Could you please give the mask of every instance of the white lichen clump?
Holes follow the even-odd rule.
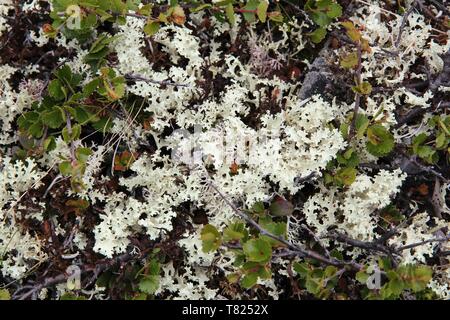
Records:
[[[236,212],[215,192],[204,183],[208,178],[231,201],[246,209],[260,201],[268,201],[276,195],[293,196],[304,188],[304,178],[316,189],[299,210],[305,224],[320,238],[325,238],[331,230],[336,230],[354,239],[371,242],[379,237],[377,229],[382,221],[378,211],[389,205],[399,192],[407,176],[401,169],[358,172],[354,183],[343,188],[323,184],[320,172],[349,145],[357,151],[361,161],[373,164],[377,159],[365,150],[366,138],[356,138],[349,144],[334,122],[346,120],[354,107],[318,94],[302,101],[297,98],[301,83],[288,81],[266,70],[278,70],[305,48],[304,30],[309,23],[294,20],[280,27],[280,37],[274,42],[265,30],[256,36],[253,31],[240,36],[250,45],[252,55],[246,63],[218,41],[224,34],[234,42],[241,31],[212,17],[210,23],[214,37],[207,44],[187,26],[163,25],[150,42],[143,31],[145,20],[130,16],[118,28],[117,39],[110,45],[117,55],[117,62],[113,67],[119,76],[136,75],[153,81],[136,81],[126,86],[126,92],[142,99],[143,103],[134,105],[135,111],[151,114],[151,125],[147,128],[130,116],[115,119],[110,134],[113,138],[104,145],[93,145],[86,170],[81,178],[85,188],[76,195],[96,206],[98,218],[92,232],[94,241],[88,241],[88,234],[78,230],[74,235],[72,253],[90,246],[99,256],[111,258],[130,250],[133,236],[140,235],[151,241],[167,240],[175,230],[175,220],[180,219],[188,226],[176,241],[184,253],[184,268],[176,269],[171,262],[163,265],[158,294],[175,299],[218,299],[220,290],[208,288],[208,282],[220,272],[226,275],[233,273],[232,255],[202,252],[201,227],[192,221],[192,210],[204,211],[209,223],[222,230],[236,217]],[[423,77],[412,73],[411,68],[423,58],[433,74],[443,69],[441,55],[450,49],[450,41],[443,45],[430,39],[432,28],[420,13],[409,14],[400,43],[396,43],[403,17],[395,15],[388,23],[379,17],[383,14],[377,0],[369,5],[361,5],[352,20],[356,25],[364,26],[362,36],[369,40],[371,51],[363,54],[361,78],[393,89],[386,93],[381,91],[368,97],[362,112],[391,129],[397,122],[394,111],[401,106],[431,108],[432,92],[419,96],[399,85],[406,79]],[[48,257],[43,248],[50,239],[39,239],[26,231],[20,223],[24,211],[17,205],[28,192],[43,186],[42,180],[61,160],[70,158],[73,146],[57,137],[55,149],[38,160],[16,161],[0,152],[0,258],[2,275],[17,280]],[[9,65],[0,65],[0,146],[9,146],[20,139],[14,121],[41,97],[43,82],[34,79],[23,83],[20,91],[13,90],[8,80],[19,70]],[[431,220],[429,212],[419,214],[388,242],[393,246],[403,246],[434,238],[437,230],[448,227],[443,218]],[[119,142],[134,152],[150,136],[158,147],[153,154],[142,152],[129,168],[128,174],[117,178],[109,167],[107,176],[101,169]],[[84,60],[89,51],[60,35],[55,42],[76,52],[69,60],[61,59],[74,72],[84,75],[84,84],[96,76]],[[425,263],[440,244],[432,242],[402,252],[400,264]],[[443,298],[450,298],[448,267],[429,283],[429,288]],[[169,67],[158,68],[143,54],[143,50],[153,50],[152,45],[158,45]],[[399,141],[429,129],[425,124],[395,130],[395,139]],[[209,93],[205,69],[214,77],[220,75],[225,80],[219,95]],[[0,35],[8,30],[7,15],[14,1],[0,1]],[[289,217],[288,241],[299,244],[300,221]],[[24,214],[41,223],[46,212],[41,200],[30,197],[39,209]],[[273,298],[278,298],[281,291],[272,279],[259,282]],[[49,41],[40,30],[29,35],[35,46],[42,47]],[[116,182],[121,191],[108,192],[99,185]],[[177,209],[187,203],[191,212],[180,218]],[[278,108],[275,113],[261,107],[261,102],[273,103]],[[444,208],[446,195],[447,184],[438,196]],[[193,14],[192,23],[201,23],[202,14]],[[25,7],[30,10],[38,8],[38,1],[33,1]],[[67,237],[64,227],[56,225],[56,232]],[[77,217],[80,228],[84,226],[86,217]],[[248,120],[256,109],[261,118]],[[63,196],[74,196],[74,192],[68,189]],[[328,248],[332,243],[324,239],[323,244]],[[173,129],[171,136],[166,134],[167,128]],[[77,146],[88,146],[79,140]],[[174,84],[161,86],[161,82]],[[399,52],[393,57],[390,51]]]

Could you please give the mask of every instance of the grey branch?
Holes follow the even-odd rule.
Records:
[[[136,74],[129,74],[131,73],[127,74],[126,73],[125,78],[128,80],[137,81],[141,81],[149,83],[157,84],[163,86],[163,85],[167,86],[182,87],[190,87],[189,85],[185,84],[180,84],[169,81],[168,80],[160,81],[146,78],[140,75]]]
[[[348,266],[352,269],[359,271],[363,268],[363,266],[353,261],[347,262],[343,261],[333,258],[328,258],[314,251],[294,245],[285,239],[281,237],[275,235],[271,233],[263,228],[257,223],[247,215],[236,207],[208,178],[206,182],[222,199],[236,214],[251,226],[260,232],[261,235],[264,235],[276,240],[285,245],[289,249],[290,249],[293,255],[310,258],[317,260],[324,264],[329,265],[344,267]]]

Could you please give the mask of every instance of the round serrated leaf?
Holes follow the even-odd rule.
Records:
[[[221,236],[218,230],[213,226],[209,224],[208,224],[206,225],[205,225],[201,232],[202,248],[203,252],[208,252],[216,250],[221,246],[222,240]]]
[[[371,126],[367,129],[367,135],[368,141],[366,147],[369,153],[376,156],[384,156],[390,153],[394,147],[394,137],[384,126],[376,124]]]
[[[11,298],[11,296],[8,290],[4,289],[0,289],[0,300],[10,300]]]
[[[148,23],[144,26],[144,32],[149,36],[151,36],[155,34],[159,31],[160,27],[160,23],[156,21],[152,21]]]
[[[342,7],[337,3],[332,3],[332,4],[328,6],[327,11],[327,16],[331,18],[337,18],[341,16],[342,14]]]
[[[230,3],[226,6],[225,10],[225,14],[230,24],[233,25],[235,24],[235,16],[234,9],[232,3]]]
[[[326,13],[320,11],[316,11],[311,13],[311,17],[314,22],[321,27],[324,27],[328,25],[332,20]]]
[[[311,41],[312,41],[315,43],[320,43],[325,37],[327,33],[326,29],[324,28],[319,28],[317,29],[308,35],[311,37]]]
[[[356,67],[358,63],[358,55],[355,51],[344,56],[340,59],[340,66],[344,68],[350,69]]]
[[[241,286],[247,289],[251,288],[252,287],[257,283],[258,275],[257,273],[249,273],[244,276],[241,281]]]
[[[149,294],[153,294],[158,290],[160,283],[159,279],[159,275],[146,275],[139,283],[139,290],[145,293]]]
[[[270,260],[272,254],[272,250],[271,246],[267,241],[260,239],[252,239],[248,241],[243,245],[244,254],[245,253],[249,261],[258,262],[266,262]]]
[[[60,173],[64,176],[70,176],[72,174],[73,168],[70,162],[69,161],[65,161],[59,164],[59,169]]]
[[[32,124],[28,127],[28,131],[33,137],[38,138],[42,137],[44,129],[44,127],[41,121],[38,121]]]
[[[48,92],[50,96],[59,101],[64,99],[66,96],[66,94],[63,86],[59,80],[57,79],[55,79],[51,81],[48,87]]]
[[[76,150],[75,154],[78,161],[85,163],[88,159],[91,154],[92,154],[92,150],[88,148],[81,147],[77,149]]]
[[[47,112],[43,113],[41,117],[44,124],[53,129],[58,129],[64,122],[64,115],[62,110],[58,107],[54,107],[52,110]]]
[[[57,147],[55,139],[52,135],[44,140],[44,145],[43,143],[44,150],[49,151],[53,150]]]
[[[266,22],[267,14],[267,10],[269,5],[267,1],[263,0],[259,3],[259,4],[257,8],[257,15],[259,19],[262,23],[264,23]]]
[[[354,168],[348,167],[346,168],[340,169],[337,173],[335,177],[336,182],[340,185],[350,186],[354,181],[355,181],[357,172],[358,171]]]

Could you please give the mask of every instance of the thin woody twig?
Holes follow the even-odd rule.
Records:
[[[65,282],[69,278],[69,274],[63,273],[56,276],[46,278],[41,282],[35,284],[29,285],[24,286],[18,289],[13,295],[13,299],[20,300],[25,300],[33,296],[43,289],[57,284]],[[102,263],[98,263],[98,264],[92,267],[88,266],[81,268],[81,275],[85,274],[89,272],[93,272],[98,275],[99,273],[112,267],[120,263],[130,261],[130,260],[139,258],[145,255],[151,249],[141,252],[140,256],[134,256],[129,253],[126,253],[121,255]],[[21,294],[22,291],[26,291],[25,293]],[[27,291],[25,290],[30,289]]]
[[[161,85],[179,87],[190,87],[190,85],[186,84],[180,84],[172,82],[166,80],[164,81],[160,81],[146,78],[140,75],[134,74],[128,73],[130,74],[126,74],[125,77],[128,80],[137,81],[141,81],[145,82],[150,83]]]
[[[404,31],[405,25],[406,27],[406,22],[410,14],[411,14],[415,7],[417,1],[414,1],[411,5],[410,7],[404,15],[400,26],[398,35],[394,45],[395,45],[396,48],[398,48],[400,44],[402,35]]]
[[[396,250],[401,251],[402,251],[414,248],[428,243],[439,242],[446,242],[450,240],[450,234],[445,237],[435,238],[430,239],[419,242],[414,243],[396,248]]]
[[[320,247],[323,251],[324,253],[327,258],[330,258],[330,253],[328,250],[323,244],[320,239],[316,236],[312,230],[305,225],[300,225],[301,228],[307,231],[310,235]]]
[[[353,118],[351,124],[349,135],[348,139],[351,140],[355,133],[356,127],[356,119],[359,111],[360,105],[361,95],[358,93],[356,93],[355,98],[355,103],[353,111]],[[362,58],[362,50],[361,45],[359,42],[357,45],[357,50],[358,62],[356,74],[356,84],[359,85],[361,84]]]
[[[328,258],[314,251],[296,246],[285,239],[281,237],[275,235],[271,233],[263,228],[246,214],[238,209],[226,196],[221,193],[218,189],[211,181],[207,180],[206,182],[222,199],[237,215],[250,225],[259,231],[261,235],[264,235],[276,240],[285,245],[291,250],[293,254],[303,257],[311,258],[316,260],[327,265],[340,266],[348,266],[356,271],[360,270],[364,267],[357,263],[352,261],[348,262],[341,261],[333,258]]]
[[[388,254],[392,252],[392,249],[389,248],[376,242],[369,242],[353,239],[343,234],[336,232],[334,232],[328,235],[327,234],[327,238],[333,239],[333,240],[344,243],[363,249],[371,251],[374,251],[383,253]]]

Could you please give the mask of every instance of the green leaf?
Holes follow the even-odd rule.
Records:
[[[104,134],[110,131],[112,127],[112,121],[110,117],[104,117],[99,120],[99,121],[92,123],[92,127],[100,132]]]
[[[140,291],[150,295],[155,293],[159,288],[160,284],[160,276],[158,275],[148,275],[143,277],[143,278],[139,283],[139,289]]]
[[[109,20],[114,17],[114,16],[107,12],[101,9],[98,9],[98,7],[95,11],[100,17],[100,21],[102,22],[106,22],[104,21]]]
[[[158,32],[160,28],[160,23],[156,21],[151,21],[144,26],[144,31],[148,36],[152,36]]]
[[[263,202],[261,201],[257,202],[255,202],[250,210],[252,212],[261,215],[259,214],[263,214],[265,211],[265,207]]]
[[[405,288],[405,284],[402,279],[396,271],[391,270],[391,271],[386,272],[389,279],[389,282],[387,288],[389,289],[390,293],[396,296],[400,295]]]
[[[269,4],[264,0],[262,0],[259,4],[257,8],[257,15],[259,19],[262,23],[265,23],[266,21],[267,15],[267,11]]]
[[[351,40],[355,42],[359,42],[361,39],[361,35],[359,31],[360,30],[357,30],[353,23],[354,22],[348,21],[347,21],[339,23],[346,29],[347,34]]]
[[[93,115],[89,112],[85,106],[80,105],[75,107],[74,106],[74,111],[73,115],[75,120],[81,124],[85,124],[86,123],[90,120],[93,119]]]
[[[233,25],[235,24],[235,17],[234,8],[231,2],[226,6],[225,10],[225,14],[230,24]]]
[[[349,130],[350,127],[348,123],[343,123],[341,124],[340,125],[339,130],[343,138],[346,139],[348,138]]]
[[[412,141],[413,145],[416,146],[423,144],[428,138],[428,135],[425,133],[420,133],[420,134],[414,137]]]
[[[385,271],[391,270],[392,268],[392,264],[391,260],[387,257],[380,257],[379,256],[378,261],[379,268]]]
[[[6,289],[0,289],[0,300],[10,300],[11,298],[11,296],[8,290]]]
[[[397,224],[405,219],[405,216],[401,214],[399,210],[393,205],[389,205],[381,210],[380,215],[383,219],[383,221],[385,221],[392,224],[393,223]]]
[[[62,131],[62,134],[64,142],[68,143],[67,144],[73,141],[78,140],[81,134],[81,126],[78,124],[76,124],[72,126],[71,134],[69,134],[69,131],[68,127],[64,127]]]
[[[342,7],[337,3],[332,3],[332,4],[328,6],[327,15],[328,17],[333,18],[337,18],[341,16],[342,16]]]
[[[309,266],[306,262],[301,263],[297,262],[296,261],[293,265],[293,268],[296,273],[302,278],[306,278],[307,277],[311,270]]]
[[[81,148],[77,148],[75,152],[76,159],[83,163],[87,163],[86,162],[91,154],[92,154],[92,150],[88,148],[79,147]]]
[[[152,258],[149,262],[148,267],[148,271],[150,275],[159,275],[160,273],[160,265],[158,261],[159,260],[153,259]]]
[[[114,36],[110,37],[106,34],[101,34],[97,39],[92,45],[89,51],[90,54],[98,53],[98,52],[102,51],[102,50],[116,39],[117,39],[117,36]]]
[[[403,265],[398,268],[398,277],[402,279],[403,285],[406,289],[410,289],[415,292],[418,292],[426,289],[428,283],[432,277],[432,270],[429,266],[423,265],[418,265],[406,264],[408,265]]]
[[[37,121],[29,126],[28,131],[33,137],[38,138],[42,137],[44,129],[44,127],[41,121]]]
[[[371,126],[367,130],[367,135],[368,141],[366,147],[369,153],[376,156],[384,156],[390,153],[394,147],[394,137],[386,128],[381,125],[376,124]]]
[[[320,43],[326,36],[327,32],[325,28],[319,28],[317,29],[308,35],[310,36],[312,41],[317,44],[318,43]]]
[[[272,276],[271,269],[269,267],[265,266],[260,266],[259,271],[258,269],[258,274],[259,278],[264,279],[270,279]]]
[[[229,283],[233,283],[231,284],[237,283],[240,277],[240,274],[238,273],[231,273],[226,276]]]
[[[58,107],[54,107],[53,110],[46,112],[42,114],[42,120],[44,124],[53,129],[58,129],[65,121],[65,117],[64,113],[62,109]]]
[[[18,118],[17,122],[20,128],[23,129],[28,129],[29,126],[39,121],[39,113],[34,111],[30,111],[23,114]]]
[[[438,149],[444,149],[446,148],[448,144],[448,140],[445,133],[444,132],[440,132],[437,136],[435,142],[437,150]]]
[[[343,155],[342,155],[345,160],[347,160],[351,159],[352,155],[355,154],[354,149],[352,148],[350,148],[344,152]],[[358,124],[356,126],[358,129]]]
[[[60,80],[61,83],[69,85],[73,88],[74,88],[80,83],[82,79],[80,75],[72,73],[71,68],[67,65],[65,65],[59,69],[55,72],[56,77]]]
[[[365,272],[366,271],[360,270],[362,271],[358,271],[355,276],[355,279],[362,284],[366,284],[368,279],[369,279],[370,275]]]
[[[322,288],[320,281],[321,280],[311,277],[307,277],[306,279],[305,286],[306,290],[310,293],[314,295],[317,295],[320,291]]]
[[[362,82],[357,86],[353,86],[352,89],[355,93],[358,93],[362,95],[370,95],[370,94],[372,91],[372,87],[370,83],[366,81]]]
[[[221,1],[215,2],[215,4],[217,7],[221,7],[226,6],[231,3],[232,4],[236,1],[234,0],[225,0]]]
[[[356,118],[355,125],[355,126],[357,133],[358,134],[356,134],[358,138],[362,138],[364,135],[367,129],[370,122],[367,116],[363,114],[359,113],[358,114]]]
[[[258,6],[260,1],[258,0],[248,0],[246,5],[242,8],[245,10],[251,11],[256,10]],[[254,22],[255,20],[255,13],[251,12],[243,12],[244,19],[248,22]]]
[[[43,146],[45,151],[50,151],[55,149],[57,145],[56,146],[56,141],[54,137],[52,135],[44,140]]]
[[[249,261],[258,262],[265,262],[269,261],[272,255],[272,249],[270,244],[266,241],[262,239],[252,239],[248,241],[243,245],[244,254],[245,253]]]
[[[257,284],[258,274],[256,273],[249,273],[244,276],[241,281],[241,286],[247,289],[251,288],[252,287]]]
[[[223,236],[223,240],[226,242],[234,241],[238,241],[242,239],[246,239],[248,236],[248,232],[245,228],[245,224],[240,222],[236,222],[231,224],[226,228],[224,229]]]
[[[245,261],[245,254],[241,253],[243,251],[238,251],[237,253],[236,251],[235,259],[233,263],[234,268],[235,267],[239,267],[242,266]]]
[[[352,53],[346,55],[340,59],[340,66],[344,68],[350,69],[356,67],[358,64],[358,55],[356,52],[352,52]]]
[[[63,86],[59,80],[57,79],[55,79],[51,81],[48,87],[48,92],[51,97],[58,101],[64,100],[66,97],[66,91],[65,91]]]
[[[126,86],[124,77],[123,77],[120,76],[113,79],[112,78],[112,82],[115,88],[115,91],[119,99],[123,97],[125,94]]]
[[[192,13],[198,12],[203,10],[211,8],[213,6],[210,4],[201,4],[194,8],[191,8],[190,11]]]
[[[320,11],[316,11],[311,13],[311,17],[314,22],[321,27],[325,27],[332,22],[332,19],[325,13]]]
[[[68,292],[65,292],[60,298],[60,300],[86,300],[86,297],[82,296],[78,296],[72,293]]]
[[[358,171],[354,168],[348,167],[346,168],[340,169],[337,173],[335,177],[336,182],[340,185],[350,186],[354,181],[355,181],[357,172]]]
[[[436,151],[430,146],[419,146],[415,148],[415,153],[420,157],[424,159],[430,159],[434,155]]]
[[[70,162],[68,161],[64,161],[59,164],[59,169],[60,173],[64,176],[68,176],[72,175],[73,168]]]
[[[284,20],[284,18],[280,11],[273,11],[272,12],[268,12],[267,15],[270,21],[272,21],[282,23]]]
[[[341,253],[338,249],[334,249],[330,252],[330,256],[331,256],[337,259],[342,261],[343,259],[344,261],[344,257],[342,253],[342,251]]]
[[[105,45],[104,40],[107,39],[107,34],[103,34],[99,35],[95,42],[91,45],[91,47],[89,51],[90,54],[94,54],[99,52],[104,49]]]
[[[100,80],[99,78],[95,78],[84,86],[82,92],[84,96],[84,97],[88,97],[97,90],[97,89],[100,84]]]
[[[324,271],[324,276],[329,279],[334,277],[335,275],[338,271],[337,267],[333,266],[327,266]]]
[[[420,266],[415,267],[412,273],[413,275],[411,282],[409,283],[409,287],[415,292],[421,291],[426,289],[427,285],[431,279],[433,273],[432,269],[428,266],[424,265],[420,265]]]
[[[201,232],[201,238],[203,247],[202,248],[204,252],[209,252],[214,251],[218,249],[222,243],[222,239],[220,234],[217,229],[213,226],[209,224],[208,224],[203,227],[203,228]]]
[[[282,237],[282,238],[286,236],[287,227],[285,222],[274,222],[270,216],[266,216],[259,218],[259,223],[264,229],[277,236]],[[275,241],[277,240],[271,239]]]

